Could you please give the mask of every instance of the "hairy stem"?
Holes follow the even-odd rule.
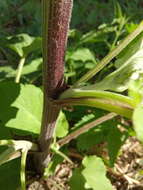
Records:
[[[44,61],[43,70],[43,75],[44,97],[44,101],[42,121],[41,131],[39,139],[39,143],[41,151],[41,153],[38,159],[38,164],[37,168],[40,173],[43,173],[45,166],[46,168],[49,161],[50,155],[49,149],[55,126],[56,121],[60,110],[60,106],[56,106],[53,102],[53,99],[56,99],[60,93],[64,90],[64,83],[63,79],[64,71],[64,58],[67,41],[67,34],[71,15],[72,5],[72,0],[43,0],[43,57]]]

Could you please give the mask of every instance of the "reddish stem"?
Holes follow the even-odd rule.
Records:
[[[60,110],[60,106],[56,105],[53,100],[57,98],[60,92],[64,90],[64,83],[63,79],[64,73],[64,58],[67,41],[67,36],[71,14],[72,6],[72,0],[43,0],[43,38],[43,56],[44,60],[43,71],[44,98],[43,112],[41,131],[39,139],[40,148],[42,153],[38,156],[38,163],[37,168],[40,173],[42,173],[44,169],[49,163],[50,147],[51,142],[57,118]]]

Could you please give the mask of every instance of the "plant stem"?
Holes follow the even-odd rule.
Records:
[[[18,83],[20,82],[20,79],[22,71],[25,61],[25,57],[22,57],[20,60],[19,64],[18,65],[17,74],[16,75],[15,82]]]
[[[50,158],[49,151],[50,146],[57,118],[60,110],[60,106],[55,105],[53,99],[56,99],[59,95],[64,89],[64,83],[63,79],[64,73],[64,58],[67,41],[67,34],[71,15],[72,5],[72,0],[43,0],[43,57],[44,61],[43,70],[43,75],[44,97],[44,101],[42,121],[41,131],[39,139],[39,143],[41,151],[41,154],[37,157],[38,163],[37,169],[39,173],[43,173],[45,167],[47,167]]]
[[[67,157],[69,156],[67,156],[59,150],[52,147],[51,150],[62,157],[63,158],[71,164],[73,165],[73,162]]]
[[[12,157],[16,154],[17,154],[17,153],[13,147],[9,147],[9,148],[5,150],[5,151],[0,154],[0,165],[1,165],[11,160]],[[17,155],[20,156],[20,154]]]
[[[107,91],[93,90],[95,89],[91,90],[88,90],[88,85],[86,88],[85,86],[85,90],[83,86],[83,88],[76,89],[72,89],[72,88],[65,91],[60,95],[60,99],[75,98],[86,98],[84,97],[92,98],[90,97],[95,98],[102,98],[111,100],[118,101],[122,103],[124,103],[131,106],[131,107],[135,107],[135,103],[133,99],[127,96],[122,95],[117,93]]]
[[[113,118],[117,116],[118,115],[114,113],[110,113],[97,119],[96,120],[89,123],[85,125],[79,129],[73,132],[67,136],[57,142],[60,146],[60,147],[68,143],[72,140],[76,138],[80,135],[86,132],[94,127],[95,127],[100,124]]]
[[[76,87],[80,85],[80,84],[89,80],[90,79],[102,69],[114,58],[131,42],[132,41],[143,31],[143,22],[141,22],[137,28],[138,29],[136,29],[124,39],[121,43],[106,56],[105,56],[97,66],[88,72],[77,81],[74,85],[74,87]]]
[[[83,106],[94,107],[105,110],[116,113],[129,119],[133,118],[132,117],[132,112],[133,112],[132,108],[129,105],[121,103],[122,102],[111,100],[100,98],[71,98],[73,99],[69,99],[57,100],[56,103],[62,106],[75,105],[79,105]]]
[[[38,148],[37,144],[34,143],[26,140],[15,140],[10,139],[6,140],[0,140],[0,146],[7,146],[12,147],[16,150],[14,151],[18,151],[22,149],[26,149],[25,148],[29,150],[38,152]]]
[[[25,171],[26,161],[28,150],[22,150],[21,161],[21,168],[20,172],[21,184],[21,190],[26,190],[26,180]]]

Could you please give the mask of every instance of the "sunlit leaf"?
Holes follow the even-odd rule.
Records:
[[[67,120],[65,114],[61,111],[56,122],[56,129],[55,134],[56,132],[56,137],[60,137],[59,138],[66,136],[68,133],[69,125]]]
[[[94,156],[87,156],[83,159],[82,163],[85,168],[82,172],[83,175],[86,180],[87,186],[88,186],[95,190],[113,190],[113,188],[110,182],[106,176],[106,169],[103,162],[101,158]]]
[[[87,48],[80,48],[76,50],[71,52],[67,52],[66,60],[67,59],[71,59],[75,61],[80,61],[85,62],[90,60],[91,61],[95,62],[96,63],[95,57],[94,56],[92,52]]]
[[[21,34],[20,34],[13,36],[8,37],[9,42],[8,47],[15,51],[20,57],[23,57],[24,56],[24,52],[23,48],[28,46],[31,45],[31,44],[34,40],[35,39],[27,34],[23,34],[25,33]]]
[[[138,139],[142,142],[143,142],[143,105],[141,104],[139,104],[135,109],[133,113],[133,123],[136,134]]]
[[[1,125],[3,125],[13,129],[17,129],[16,135],[17,134],[22,134],[20,135],[31,134],[39,134],[41,123],[42,107],[43,95],[41,89],[36,87],[33,85],[22,85],[24,84],[19,85],[11,82],[12,83],[7,83],[6,82],[0,84],[0,105],[1,103],[0,115]]]
[[[30,53],[38,49],[41,50],[41,45],[42,41],[41,37],[38,37],[36,38],[24,33],[20,34],[13,36],[8,37],[8,44],[7,46],[13,50],[21,57],[26,56]]]
[[[36,71],[41,70],[42,70],[42,65],[43,59],[41,58],[37,58],[31,61],[24,65],[26,66],[23,67],[22,74],[24,75],[29,74]]]

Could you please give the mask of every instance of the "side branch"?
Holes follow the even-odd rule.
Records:
[[[60,147],[68,143],[72,140],[76,138],[80,135],[86,132],[96,126],[102,123],[111,119],[112,119],[118,115],[115,113],[110,113],[97,119],[96,120],[89,123],[77,130],[67,136],[62,139],[58,141],[58,143],[60,146]]]

